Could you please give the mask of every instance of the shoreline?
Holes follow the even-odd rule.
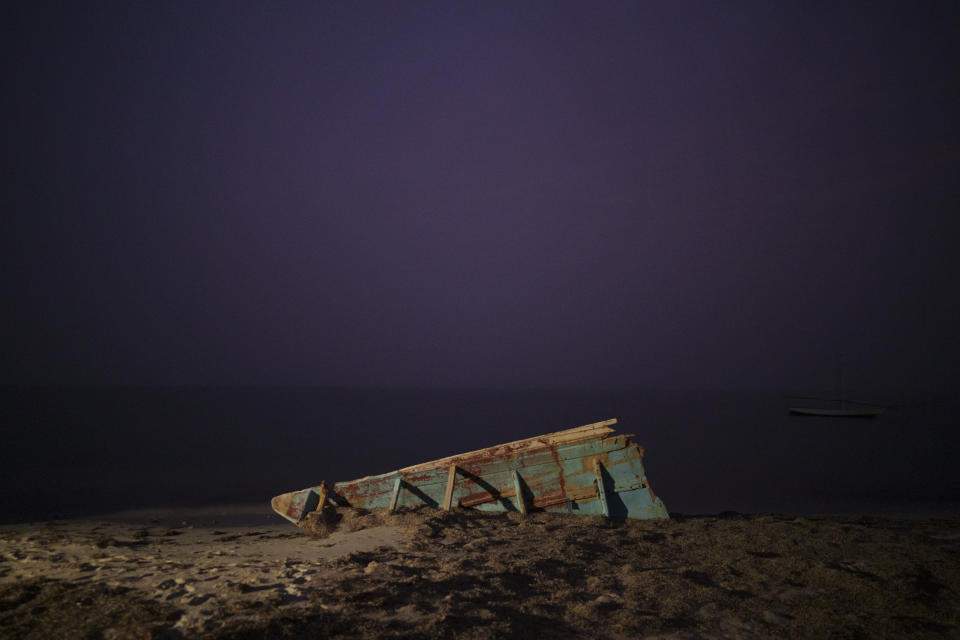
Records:
[[[207,638],[274,637],[506,637],[545,632],[554,637],[676,637],[693,634],[733,637],[805,637],[811,634],[919,637],[957,633],[960,626],[960,519],[903,519],[865,515],[682,515],[668,521],[608,521],[598,516],[482,514],[465,510],[405,509],[397,513],[348,511],[339,530],[325,538],[313,538],[261,507],[224,506],[198,509],[140,509],[90,519],[0,526],[0,637]]]

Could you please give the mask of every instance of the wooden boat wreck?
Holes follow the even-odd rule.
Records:
[[[632,434],[612,435],[616,418],[596,423],[435,460],[388,473],[330,485],[326,483],[273,497],[271,505],[277,513],[297,525],[308,528],[309,516],[340,507],[397,509],[402,506],[428,505],[448,510],[455,506],[493,512],[515,511],[526,515],[530,510],[639,519],[668,518],[668,510],[649,485],[642,462],[643,448],[631,441]]]

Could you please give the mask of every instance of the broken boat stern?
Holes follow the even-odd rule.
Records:
[[[317,509],[320,503],[322,494],[326,494],[325,487],[322,482],[320,486],[279,495],[271,499],[271,506],[275,512],[295,524],[300,523],[307,514]]]

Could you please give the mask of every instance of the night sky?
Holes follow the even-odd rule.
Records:
[[[851,388],[952,390],[958,384],[960,236],[960,7],[959,3],[703,2],[104,2],[23,3],[1,10],[3,207],[0,258],[4,297],[1,383],[536,387],[766,388],[790,391],[831,387],[841,352]]]

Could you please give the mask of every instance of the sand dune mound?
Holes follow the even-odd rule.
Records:
[[[668,521],[618,521],[540,513],[527,516],[422,508],[391,512],[342,510],[318,538],[285,524],[252,528],[154,527],[74,522],[59,526],[9,527],[0,531],[0,637],[185,637],[190,638],[329,637],[571,637],[808,637],[814,635],[916,638],[957,634],[960,615],[960,523],[956,520],[902,521],[873,518],[752,516],[678,518]]]

